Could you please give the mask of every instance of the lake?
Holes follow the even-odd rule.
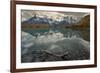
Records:
[[[79,29],[81,28],[73,29],[69,28],[65,29],[66,28],[60,29],[62,28],[58,29],[60,28],[56,29],[22,29],[21,40],[21,55],[22,53],[21,57],[21,61],[22,63],[35,62],[43,62],[54,61],[58,61],[75,60],[83,60],[90,59],[90,48],[89,44],[90,38],[90,33],[89,35],[90,31],[89,28],[85,28]]]

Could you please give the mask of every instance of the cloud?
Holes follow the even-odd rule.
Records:
[[[48,16],[46,17],[51,18],[55,20],[56,19],[62,19],[62,17],[68,16],[81,17],[87,14],[89,14],[89,13],[75,12],[59,12],[55,11],[57,12],[45,11],[41,11],[37,10],[39,11],[33,10],[35,11],[31,10],[22,10],[21,13],[22,17],[22,21],[24,21],[30,18],[36,14],[36,15],[41,16]]]

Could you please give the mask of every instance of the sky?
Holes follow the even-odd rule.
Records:
[[[48,18],[57,19],[57,18],[61,19],[63,17],[68,16],[79,17],[83,17],[84,15],[88,15],[89,13],[75,12],[60,12],[54,11],[56,12],[46,11],[41,11],[37,10],[39,11],[33,10],[21,10],[22,21],[24,21],[30,18],[36,14],[36,15],[41,16],[47,16]]]

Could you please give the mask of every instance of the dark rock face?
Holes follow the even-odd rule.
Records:
[[[22,50],[21,55],[22,53],[21,57],[21,61],[22,63],[35,62],[39,62],[54,61],[60,61],[75,60],[85,60],[90,58],[90,51],[89,42],[86,41],[81,38],[74,37],[68,38],[62,37],[58,39],[57,38],[57,37],[54,38],[50,37],[54,40],[50,41],[52,40],[47,40],[48,38],[42,36],[41,38],[35,38],[34,36],[32,37],[33,36],[27,33],[23,32],[22,33],[22,44],[21,48],[22,46],[21,52]]]

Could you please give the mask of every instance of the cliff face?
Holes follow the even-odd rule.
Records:
[[[86,28],[90,27],[90,15],[89,15],[85,16],[85,17],[81,19],[81,21],[71,26],[73,28]]]
[[[89,27],[90,25],[90,15],[88,15],[84,17],[78,24],[79,25],[82,27]]]

